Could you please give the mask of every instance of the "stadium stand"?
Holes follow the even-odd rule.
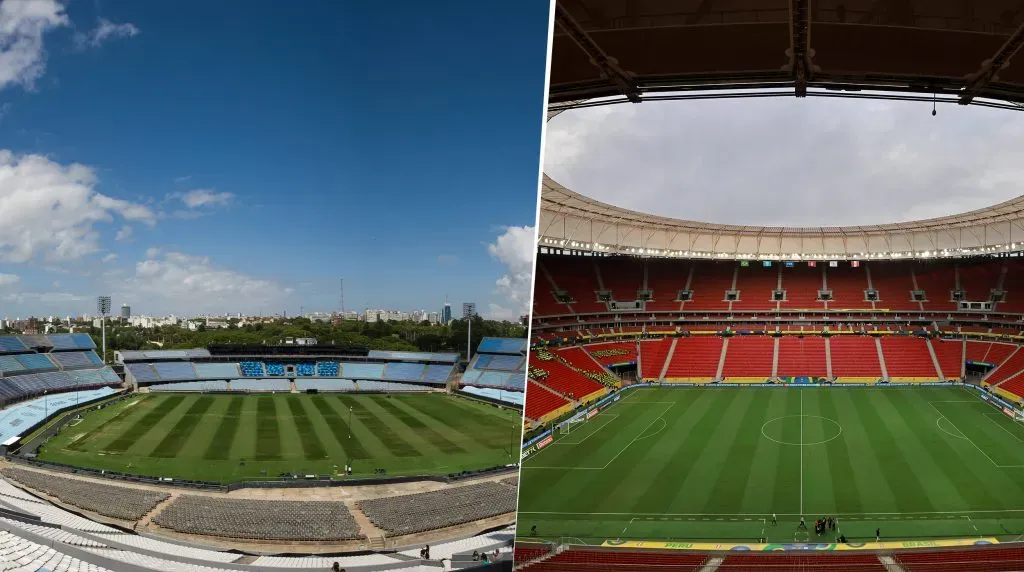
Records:
[[[482,339],[478,347],[477,351],[483,353],[508,354],[514,355],[518,354],[520,355],[526,352],[527,348],[527,344],[525,339],[515,338],[503,338],[487,337]]]
[[[359,501],[358,506],[374,525],[394,535],[410,534],[453,526],[513,512],[516,508],[517,491],[513,488],[492,482],[477,484],[429,492]]]
[[[1024,369],[1024,352],[1016,348],[1008,358],[1003,361],[982,380],[989,385],[997,385],[1016,375]]]
[[[635,364],[637,361],[637,342],[613,342],[609,343],[593,344],[586,346],[586,350],[592,359],[605,366],[610,366],[618,364]]]
[[[195,376],[200,379],[224,379],[224,380],[236,378],[241,375],[239,367],[237,363],[194,363]]]
[[[773,361],[775,342],[774,338],[763,336],[734,336],[728,339],[725,350],[726,354],[722,374],[725,380],[741,381],[745,380],[762,381],[772,377]]]
[[[555,280],[558,287],[568,293],[571,298],[570,307],[577,313],[608,312],[607,304],[596,299],[599,288],[596,278],[594,259],[570,257],[574,259],[564,264],[562,260],[557,266],[559,274]]]
[[[266,375],[263,363],[261,362],[246,361],[239,364],[241,372],[244,377],[262,377]]]
[[[296,376],[301,377],[312,377],[316,375],[316,364],[307,362],[295,364],[295,370]]]
[[[281,363],[264,363],[265,374],[268,376],[285,376],[285,365]],[[244,374],[244,368],[243,371]]]
[[[25,371],[50,371],[58,369],[56,365],[47,354],[21,354],[14,357],[23,366]]]
[[[581,548],[570,548],[551,557],[528,565],[522,569],[534,572],[582,572],[586,570],[605,569],[626,572],[636,572],[660,569],[665,570],[697,572],[707,560],[707,555],[682,552],[668,553],[660,552],[638,551],[596,550]]]
[[[784,377],[809,376],[822,378],[827,377],[827,357],[825,353],[825,339],[821,337],[784,336],[779,339],[777,377]]]
[[[766,570],[827,570],[839,572],[852,571],[862,571],[867,572],[888,570],[874,554],[819,552],[811,552],[804,554],[780,553],[735,554],[728,554],[718,568],[723,572],[762,572]]]
[[[830,351],[833,377],[840,381],[845,379],[854,380],[869,380],[873,381],[881,378],[882,372],[877,350],[875,338],[864,336],[836,336],[828,340]]]
[[[732,303],[732,311],[742,311],[775,309],[777,305],[773,298],[773,291],[777,288],[779,276],[778,271],[775,267],[750,266],[748,267],[740,267],[737,273],[736,288],[739,294],[738,300]]]
[[[645,303],[645,310],[654,311],[678,311],[683,303],[679,300],[679,293],[685,289],[689,275],[689,266],[683,267],[673,261],[666,261],[659,259],[646,259],[648,278],[648,287],[651,291],[653,298]]]
[[[312,389],[319,391],[355,391],[356,387],[354,381],[343,379],[297,379],[294,384],[299,391],[308,391]]]
[[[531,397],[526,401],[525,410],[525,416],[531,419],[539,419],[567,405],[569,401],[553,391],[543,387],[529,379],[527,383],[528,388],[526,393]]]
[[[318,362],[316,366],[317,375],[323,377],[339,377],[339,364],[336,362]]]
[[[320,541],[357,539],[362,537],[357,524],[344,503],[320,501],[292,501],[232,499],[192,495],[181,495],[175,499],[153,519],[159,526],[180,532],[192,534],[258,540]]]
[[[34,426],[43,421],[47,414],[53,414],[78,405],[113,395],[116,391],[108,387],[102,387],[97,389],[83,389],[79,391],[35,398],[12,405],[0,410],[0,442],[6,441],[12,437],[21,435],[25,428]]]
[[[642,379],[647,380],[654,380],[659,378],[668,356],[669,352],[675,340],[666,338],[660,340],[640,341],[638,345],[639,347],[639,361],[640,369],[639,374]]]
[[[964,342],[960,340],[950,340],[934,339],[930,342],[935,353],[937,361],[943,377],[948,380],[961,379],[963,376],[962,372],[965,360],[964,355]]]
[[[445,383],[449,378],[453,370],[453,366],[448,365],[430,364],[425,367],[421,380],[422,381],[432,383]]]
[[[135,363],[131,364],[126,364],[126,370],[139,382],[148,382],[159,381],[159,377],[156,371],[151,364],[141,363]]]
[[[29,348],[23,343],[19,337],[13,336],[0,336],[0,353],[18,353],[28,351]]]
[[[170,494],[129,487],[108,485],[77,479],[67,478],[30,470],[12,467],[6,467],[0,471],[4,477],[11,479],[27,487],[54,497],[67,504],[105,516],[130,521],[138,520],[160,503],[168,498]]]
[[[732,289],[735,267],[731,264],[722,264],[703,262],[694,264],[691,279],[692,300],[685,303],[683,307],[687,311],[723,311],[729,309],[729,302],[725,300],[726,291]]]
[[[941,263],[916,263],[911,265],[919,289],[924,291],[927,301],[923,303],[924,310],[943,311],[956,310],[958,306],[950,297],[955,288],[955,267]]]
[[[403,383],[385,382],[373,380],[356,380],[357,391],[386,392],[405,392],[430,391],[431,388],[423,386]]]
[[[566,363],[564,358],[559,361],[558,356],[544,350],[533,350],[530,364],[531,372],[536,369],[547,373],[543,380],[535,379],[564,396],[574,400],[584,399],[604,389],[602,384],[589,378]]]
[[[604,264],[596,265],[596,270],[605,289],[610,291],[613,300],[623,302],[634,301],[638,299],[638,291],[642,290],[644,273],[642,260],[632,258],[615,258],[607,260]]]
[[[866,266],[852,267],[846,264],[839,264],[835,267],[824,266],[827,289],[831,292],[832,300],[828,302],[828,308],[841,309],[847,308],[851,309],[870,308],[871,304],[866,298],[866,292],[869,288]],[[909,301],[909,288],[903,295]]]
[[[341,370],[341,375],[346,378],[355,379],[382,379],[385,364],[371,363],[356,363],[344,362],[340,364]]]
[[[671,355],[665,374],[666,381],[709,381],[714,379],[717,375],[723,347],[723,339],[716,336],[677,337],[674,351],[670,350]]]
[[[94,351],[65,351],[63,352],[54,352],[50,354],[51,358],[63,369],[93,367],[102,365],[102,361]]]
[[[415,363],[392,362],[387,364],[384,369],[383,378],[390,380],[413,381],[418,381],[424,372],[425,364]]]
[[[152,365],[158,377],[163,380],[192,380],[197,378],[196,372],[190,362],[159,362]]]
[[[489,387],[478,387],[468,386],[461,389],[465,393],[522,407],[524,403],[525,394],[521,391],[505,391],[500,389]]]
[[[923,338],[910,336],[886,336],[881,338],[880,342],[888,376],[892,381],[937,381],[939,377],[936,367],[929,349],[927,340]]]
[[[969,551],[963,550],[925,551],[910,551],[893,554],[894,559],[906,572],[941,572],[945,571],[968,572],[1004,572],[1024,570],[1024,548],[1017,546],[1011,547],[984,547]]]

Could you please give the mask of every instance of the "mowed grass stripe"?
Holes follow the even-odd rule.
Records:
[[[202,396],[197,399],[182,416],[155,448],[149,456],[160,458],[172,458],[177,456],[192,433],[200,424],[200,420],[213,403],[213,396]]]
[[[147,432],[173,411],[184,400],[186,396],[170,396],[160,403],[144,416],[130,426],[116,439],[104,448],[105,453],[123,453],[134,444]]]
[[[392,454],[398,457],[417,457],[422,455],[415,447],[400,437],[398,433],[387,424],[376,416],[356,400],[346,397],[341,397],[340,401],[347,408],[351,407],[356,417],[372,432],[376,435]]]
[[[463,448],[455,443],[433,428],[428,425],[418,418],[397,406],[393,400],[386,399],[379,401],[380,406],[413,431],[417,433],[443,452],[448,454],[457,453],[463,453],[468,452]]]
[[[73,451],[82,452],[86,452],[85,445],[91,443],[93,438],[103,431],[105,427],[118,424],[131,414],[135,412],[135,405],[125,404],[124,409],[108,421],[97,426],[75,441],[70,444],[67,449]],[[140,399],[136,403],[138,406],[144,400]]]
[[[311,401],[326,422],[328,427],[338,444],[342,447],[349,459],[367,459],[372,458],[365,448],[354,435],[346,422],[329,404],[326,397],[314,396]]]
[[[239,424],[243,401],[241,396],[232,397],[222,418],[217,428],[212,441],[202,457],[209,460],[225,460],[229,458],[231,449]]]
[[[275,398],[260,396],[257,400],[257,423],[256,448],[255,459],[260,460],[281,460],[281,440]]]
[[[405,404],[425,415],[451,428],[458,433],[467,436],[485,448],[492,449],[508,446],[509,439],[505,431],[507,427],[504,416],[483,412],[474,407],[452,400],[459,405],[466,405],[465,414],[453,415],[450,407],[445,407],[445,411],[440,411],[437,406],[446,404],[440,399],[416,399],[402,400]],[[502,426],[502,431],[495,431],[483,430],[492,426]]]
[[[833,491],[842,491],[843,495],[835,495],[835,508],[838,513],[859,513],[863,511],[863,505],[859,494],[854,494],[857,490],[853,460],[847,441],[849,434],[829,442],[827,452],[829,472],[829,477],[833,482]],[[823,397],[820,404],[821,415],[840,423],[840,417],[835,398],[837,394],[833,392],[828,392]]]
[[[292,417],[294,423],[301,437],[299,440],[304,453],[305,458],[309,460],[316,460],[326,458],[326,453],[325,448],[307,415],[301,403],[295,398],[285,400],[288,404]]]

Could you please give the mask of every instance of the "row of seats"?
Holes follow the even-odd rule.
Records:
[[[358,525],[344,503],[324,501],[295,501],[234,499],[211,496],[181,495],[176,498],[152,520],[161,527],[189,534],[256,540],[325,541],[348,540],[362,538]]]
[[[14,467],[7,467],[1,471],[4,477],[14,480],[29,488],[39,491],[56,498],[63,502],[101,515],[128,521],[136,521],[152,510],[155,506],[169,497],[167,493],[138,488],[109,485],[82,480],[57,476],[47,473]]]
[[[486,482],[472,485],[443,489],[436,491],[359,501],[358,506],[375,526],[396,536],[416,533],[453,526],[514,512],[516,508],[517,489],[496,482]]]
[[[1018,259],[945,260],[923,262],[903,261],[872,261],[857,264],[819,262],[813,267],[801,262],[790,266],[776,262],[767,268],[756,262],[746,266],[734,261],[722,262],[632,258],[626,257],[581,257],[557,255],[539,255],[534,316],[597,313],[608,313],[608,302],[599,298],[599,293],[606,291],[614,301],[633,301],[649,296],[645,309],[657,311],[741,311],[816,308],[872,308],[894,310],[917,310],[954,311],[959,307],[952,294],[959,289],[967,301],[988,302],[993,291],[1000,287],[1006,292],[1006,300],[996,302],[995,310],[1009,312],[1024,312],[1024,262]],[[819,299],[819,290],[831,291],[832,300]],[[924,291],[924,301],[913,299],[913,291]],[[680,299],[680,291],[690,290],[690,300]],[[876,292],[876,301],[870,301],[867,292],[872,289]],[[784,291],[783,300],[775,300],[775,290]],[[738,293],[735,301],[727,298],[729,290]]]
[[[55,393],[78,390],[106,385],[115,385],[122,382],[114,371],[108,367],[103,368],[23,374],[10,377],[0,378],[0,403],[11,403],[46,393]]]
[[[245,361],[238,363],[194,363],[186,361],[148,363],[130,363],[125,366],[139,383],[167,381],[206,379],[230,379],[240,377],[262,378],[269,377],[283,377],[289,374],[286,363],[254,361]],[[419,381],[441,384],[445,383],[453,371],[453,365],[393,362],[389,364],[321,362],[304,362],[294,364],[295,377],[312,377],[316,376],[379,379],[399,381]],[[0,356],[0,373],[5,365],[4,359],[14,360],[15,356]]]

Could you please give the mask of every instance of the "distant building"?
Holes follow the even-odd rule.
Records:
[[[441,323],[446,324],[450,323],[452,319],[452,314],[451,307],[450,303],[446,300],[443,308],[441,312]]]
[[[125,321],[130,320],[131,316],[131,307],[127,304],[123,304],[121,308],[121,319]]]

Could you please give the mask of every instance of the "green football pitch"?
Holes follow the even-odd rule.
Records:
[[[512,450],[517,462],[521,419],[519,412],[439,393],[394,395],[362,394],[201,395],[197,394],[161,393],[140,395],[83,416],[47,442],[39,452],[40,460],[84,467],[171,478],[221,482],[273,478],[283,473],[331,475],[349,463],[356,475],[373,475],[379,468],[391,475],[418,474],[442,474],[508,464]]]
[[[838,518],[840,532],[851,542],[873,540],[878,528],[884,540],[950,537],[983,537],[1018,538],[1024,531],[1024,424],[1014,421],[964,387],[893,388],[643,388],[626,391],[620,401],[525,460],[520,480],[519,531],[525,538],[535,525],[537,538],[568,539],[589,544],[618,539],[757,542],[832,542],[836,534],[815,535],[813,521],[826,515]],[[800,515],[805,515],[810,531],[799,528]]]

